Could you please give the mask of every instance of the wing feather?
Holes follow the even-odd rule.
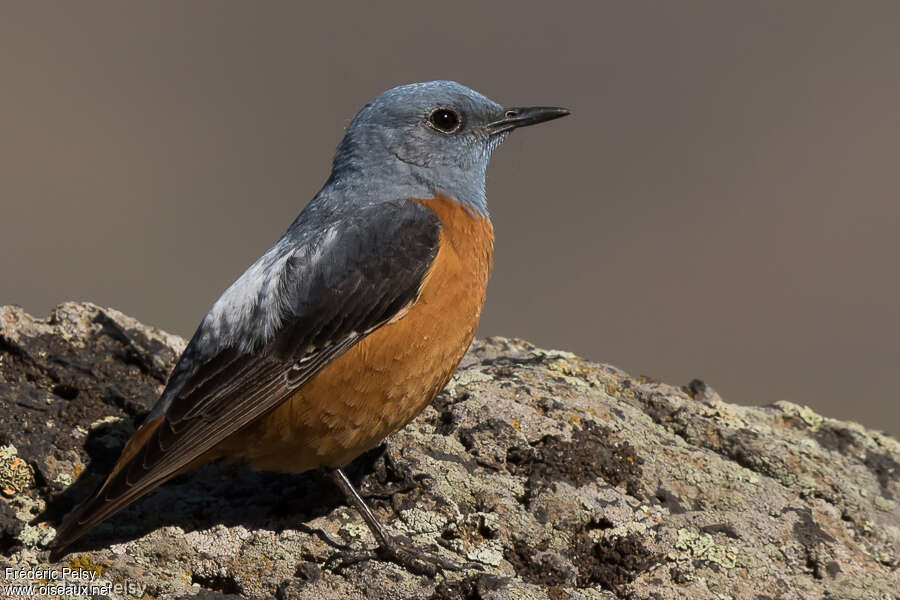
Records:
[[[148,421],[160,420],[152,432],[143,431],[144,443],[123,457],[97,492],[69,515],[59,529],[53,544],[55,557],[84,532],[191,465],[221,441],[281,404],[330,362],[378,327],[396,317],[416,299],[439,246],[440,221],[431,211],[416,202],[400,201],[369,206],[348,217],[320,226],[314,236],[300,218],[284,237],[221,296],[189,343]]]

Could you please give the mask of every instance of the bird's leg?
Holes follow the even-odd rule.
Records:
[[[396,563],[408,569],[413,573],[434,576],[440,569],[461,570],[468,568],[481,568],[477,565],[459,563],[416,547],[408,541],[388,535],[371,510],[346,476],[342,469],[337,468],[330,471],[329,475],[351,504],[358,510],[377,541],[379,548],[375,551],[341,552],[329,558],[325,565],[335,562],[341,567],[366,561],[380,556]]]

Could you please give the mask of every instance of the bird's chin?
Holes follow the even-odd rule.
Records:
[[[510,131],[505,131],[497,133],[491,134],[488,139],[488,156],[490,156],[496,148],[500,146],[504,140],[508,137]]]

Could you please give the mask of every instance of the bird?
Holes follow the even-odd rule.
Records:
[[[50,547],[50,560],[59,560],[73,543],[93,527],[173,477],[217,458],[246,461],[252,468],[291,473],[323,469],[361,515],[378,543],[376,555],[420,572],[464,568],[463,564],[417,548],[387,533],[347,477],[343,467],[412,420],[444,388],[475,336],[492,267],[494,236],[486,198],[486,170],[493,152],[513,130],[569,115],[568,109],[542,106],[505,108],[479,93],[454,81],[434,81],[397,86],[378,95],[354,116],[336,150],[330,177],[278,240],[222,293],[203,319],[176,364],[159,399],[121,451],[121,455],[97,490],[64,518]]]

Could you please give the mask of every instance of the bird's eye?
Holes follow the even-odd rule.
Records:
[[[461,119],[459,115],[453,108],[441,107],[432,111],[428,119],[429,124],[435,129],[443,133],[453,133],[460,129],[461,125]]]

